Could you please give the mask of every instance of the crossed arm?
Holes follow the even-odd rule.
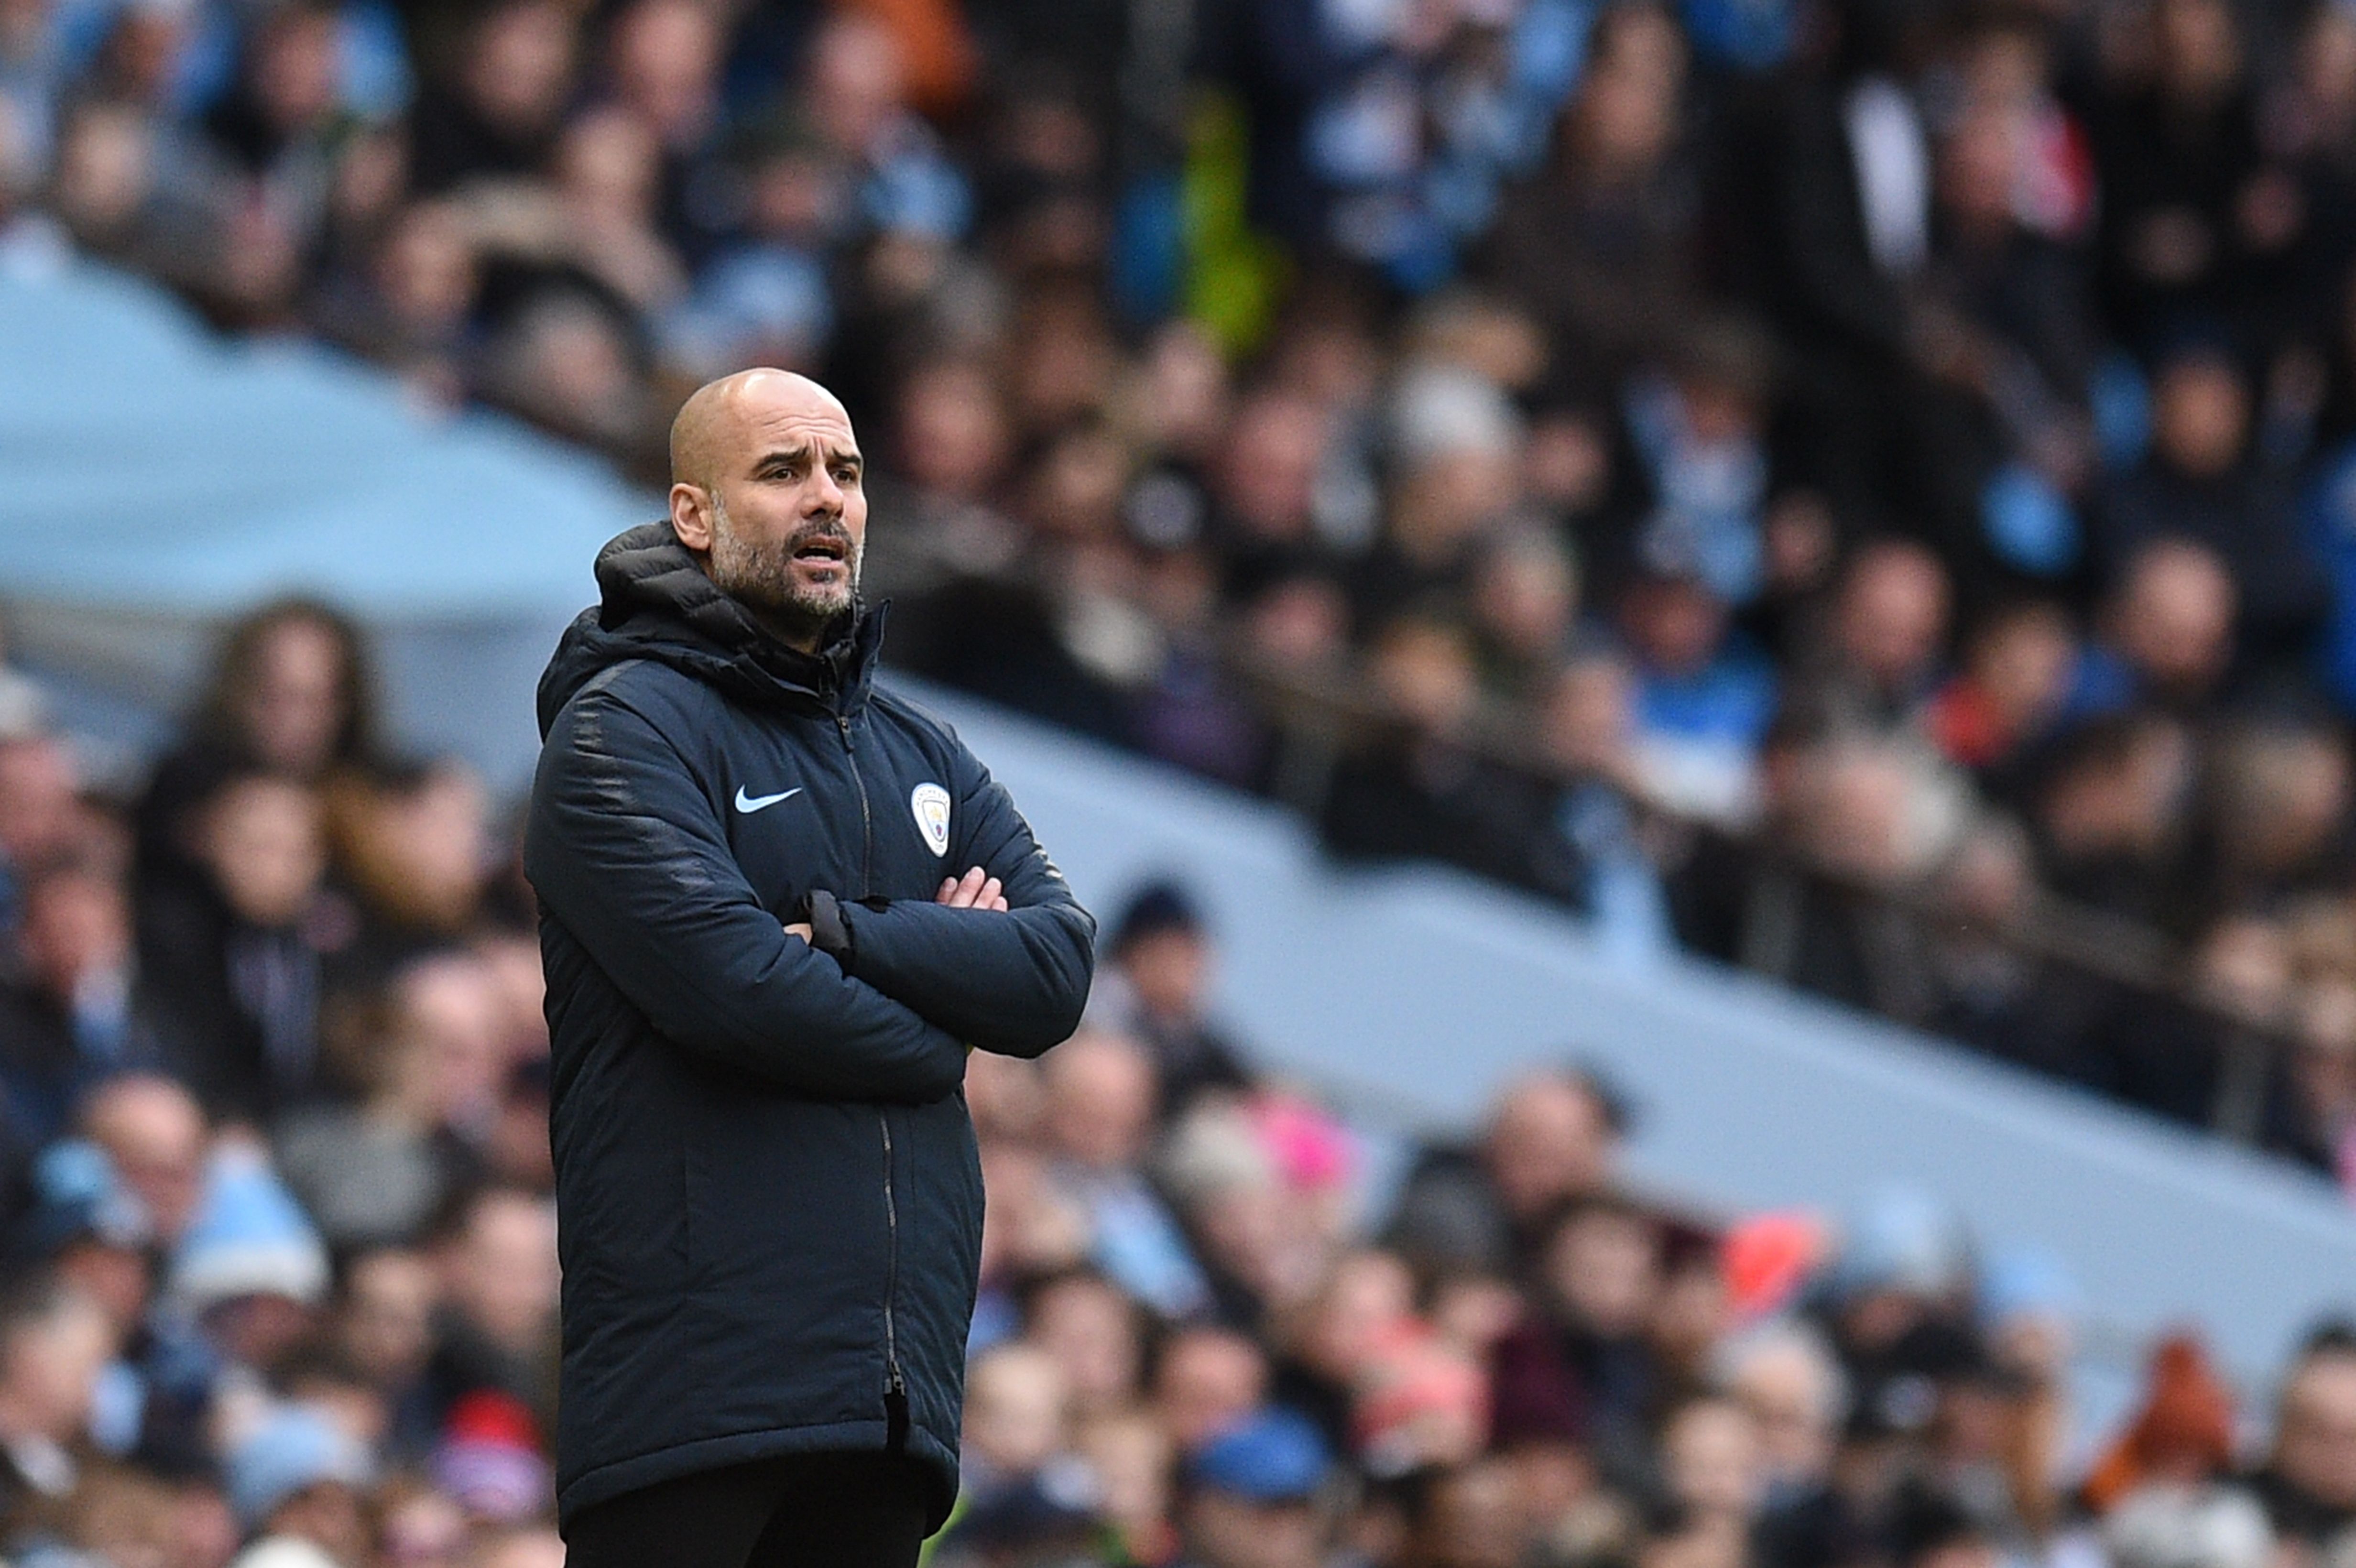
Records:
[[[526,871],[547,909],[658,1031],[689,1053],[752,1072],[792,1092],[819,1098],[927,1103],[951,1093],[963,1079],[964,1040],[788,934],[748,885],[686,765],[658,729],[610,692],[591,689],[569,705],[547,736],[525,846]]]
[[[1094,924],[1002,789],[969,753],[958,758],[958,818],[971,869],[943,881],[933,901],[873,901],[841,906],[848,944],[837,955],[846,972],[980,1050],[1033,1058],[1074,1032],[1087,1000],[1093,964]]]
[[[548,910],[662,1035],[691,1053],[742,1068],[811,1097],[928,1102],[952,1092],[962,1080],[966,1046],[1035,1057],[1076,1029],[1092,975],[1094,926],[1003,791],[969,753],[959,759],[957,808],[972,871],[944,880],[934,900],[841,905],[848,944],[832,956],[812,949],[807,924],[781,925],[745,880],[686,763],[653,724],[609,691],[590,689],[570,703],[546,739],[525,847],[526,871]]]

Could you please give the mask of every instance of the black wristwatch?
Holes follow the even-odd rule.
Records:
[[[803,907],[804,918],[811,929],[811,946],[832,956],[847,970],[851,957],[851,936],[839,902],[833,893],[815,890],[805,897]]]

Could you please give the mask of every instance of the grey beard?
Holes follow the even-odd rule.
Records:
[[[857,608],[864,548],[852,547],[847,559],[849,583],[839,592],[810,592],[794,580],[790,559],[805,536],[820,529],[802,528],[773,550],[753,544],[735,533],[716,494],[712,495],[713,523],[708,571],[714,584],[740,603],[771,633],[789,644],[817,641],[835,619]]]

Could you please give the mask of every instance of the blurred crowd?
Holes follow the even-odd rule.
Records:
[[[498,404],[659,475],[664,423],[686,387],[753,361],[810,369],[845,396],[876,462],[870,597],[895,599],[894,661],[1315,812],[1343,852],[1449,859],[1587,910],[1618,951],[1687,946],[1956,1037],[2184,1121],[2220,1124],[2356,1183],[2356,933],[2347,721],[2356,681],[2356,8],[2336,0],[7,0],[0,7],[0,265],[40,268],[73,250],[147,271],[230,328],[316,335],[387,364],[427,407]],[[2060,909],[2095,920],[2190,1006],[2007,939]],[[2258,1070],[2227,1072],[2245,1032],[2296,1041]]]
[[[2356,904],[2348,720],[2356,680],[2356,8],[2202,0],[0,0],[0,269],[91,254],[154,274],[229,328],[317,336],[388,365],[425,407],[498,404],[653,474],[681,389],[756,360],[809,368],[844,394],[875,464],[868,594],[892,600],[894,662],[1316,813],[1338,851],[1451,860],[1585,911],[1615,951],[1710,953],[2193,1122],[2227,1102],[2266,1143],[2356,1187]],[[1110,980],[1083,1035],[1034,1067],[979,1056],[969,1087],[991,1194],[961,1508],[937,1561],[1298,1568],[2349,1568],[2356,1554],[2356,1328],[2321,1325],[2255,1405],[2184,1339],[2160,1348],[2135,1420],[2086,1455],[2071,1445],[2070,1289],[2058,1270],[1903,1194],[1853,1216],[1696,1224],[1621,1190],[1612,1091],[1567,1069],[1515,1086],[1473,1146],[1426,1149],[1391,1190],[1346,1124],[1260,1072],[1202,1013],[1210,949],[1181,891],[1107,912]],[[547,1471],[555,1275],[537,952],[507,822],[464,767],[390,753],[373,721],[365,647],[330,610],[287,603],[235,628],[203,700],[135,799],[97,795],[25,687],[0,681],[0,1552],[20,1568],[554,1567]],[[2151,937],[2199,1009],[2005,939],[2062,904]],[[2268,1075],[2235,1082],[2228,1016],[2296,1039]]]
[[[2117,1431],[2093,1430],[2074,1386],[2081,1307],[2062,1261],[1970,1231],[1933,1197],[1893,1190],[1841,1217],[1793,1211],[1697,1220],[1626,1186],[1619,1152],[1635,1108],[1575,1061],[1534,1065],[1462,1145],[1357,1124],[1260,1063],[1213,1013],[1215,937],[1182,885],[1153,883],[1107,910],[1098,985],[1080,1034],[1037,1062],[975,1054],[966,1086],[990,1195],[969,1380],[963,1494],[931,1561],[953,1568],[2342,1568],[2356,1564],[2356,1323],[2327,1323],[2238,1392],[2191,1337],[2158,1348],[2138,1407]],[[559,1284],[547,1136],[548,1059],[537,955],[509,831],[463,766],[390,755],[375,731],[364,645],[327,609],[288,602],[232,629],[201,702],[132,799],[89,787],[24,683],[0,683],[0,1563],[31,1568],[561,1568],[549,1461]]]

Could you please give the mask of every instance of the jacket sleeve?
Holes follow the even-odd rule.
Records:
[[[1095,921],[1078,902],[1004,790],[961,745],[955,766],[959,784],[953,809],[963,816],[962,855],[944,859],[945,875],[979,864],[1001,882],[1010,909],[1004,913],[956,909],[926,901],[845,903],[841,913],[850,936],[849,972],[978,1048],[1003,1054],[1033,1058],[1074,1033],[1087,1001],[1092,975]]]
[[[526,840],[524,867],[541,901],[659,1034],[690,1053],[751,1072],[798,1093],[818,1098],[928,1103],[948,1094],[961,1083],[965,1055],[961,1040],[858,979],[785,930],[744,878],[683,759],[653,724],[609,692],[592,688],[574,699],[554,723],[542,751]]]

